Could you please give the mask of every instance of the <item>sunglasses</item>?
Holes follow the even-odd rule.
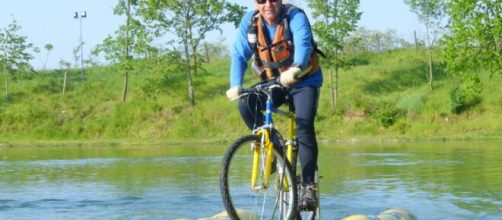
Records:
[[[268,1],[267,0],[256,0],[258,4],[264,4]],[[279,0],[268,0],[270,3],[275,3]]]

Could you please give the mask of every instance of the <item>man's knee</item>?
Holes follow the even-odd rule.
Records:
[[[298,120],[297,123],[297,135],[298,139],[311,139],[315,138],[315,128],[313,124],[313,122],[302,121]]]

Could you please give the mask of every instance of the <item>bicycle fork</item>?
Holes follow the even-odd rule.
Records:
[[[253,157],[252,176],[251,187],[255,192],[263,188],[267,189],[269,185],[269,181],[272,169],[273,151],[273,144],[270,138],[270,134],[269,130],[265,129],[260,129],[257,133],[257,135],[261,135],[262,138],[261,143],[263,144],[254,145],[252,151],[253,149]],[[260,173],[260,160],[265,159],[263,178],[263,182],[259,185],[257,184]],[[262,150],[266,152],[265,158],[261,158],[262,156]]]
[[[286,144],[287,152],[286,154],[288,161],[292,167],[293,168],[293,172],[296,173],[296,160],[298,151],[297,146],[296,139],[295,141],[296,132],[295,125],[296,127],[295,115],[291,112],[288,116],[289,119],[288,124],[289,129]]]
[[[273,151],[273,142],[271,138],[272,122],[272,115],[273,107],[271,98],[269,96],[266,101],[265,122],[263,126],[256,131],[256,134],[262,137],[261,144],[253,146],[253,161],[251,185],[252,190],[257,191],[263,188],[267,189],[269,185],[269,181],[272,169]],[[260,159],[264,159],[265,164],[264,165],[263,182],[259,186],[257,182],[260,174]],[[261,158],[262,156],[262,150],[265,150],[265,158]]]

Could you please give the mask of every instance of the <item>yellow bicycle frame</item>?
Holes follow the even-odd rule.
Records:
[[[288,142],[286,143],[287,151],[287,155],[286,155],[289,162],[292,162],[293,158],[294,148],[294,138],[296,135],[296,131],[295,126],[296,128],[295,114],[293,113],[291,113],[287,115],[289,119],[288,122],[288,134],[287,138]]]
[[[252,190],[257,191],[262,188],[266,189],[269,185],[269,181],[271,173],[272,168],[273,154],[273,142],[270,136],[270,130],[265,128],[261,128],[255,133],[262,137],[262,144],[254,145],[252,151],[253,149],[253,161],[251,181],[251,186]],[[294,137],[296,136],[296,132],[295,125],[296,127],[295,114],[293,113],[287,113],[282,111],[278,113],[280,113],[287,116],[289,118],[288,123],[288,133],[286,145],[287,149],[287,153],[286,157],[289,163],[293,160],[294,154]],[[265,167],[263,175],[263,181],[261,185],[262,186],[258,186],[259,171],[260,165],[260,158],[263,149],[266,153],[265,160]],[[286,179],[285,179],[283,184],[284,190],[288,190],[288,183]]]
[[[270,138],[270,133],[268,129],[263,128],[257,131],[257,135],[261,136],[263,138],[262,142],[264,146],[260,145],[256,146],[255,144],[253,151],[254,156],[253,161],[251,186],[254,191],[258,190],[263,187],[264,189],[268,188],[270,175],[271,175],[273,155],[272,152],[273,147],[273,143]],[[264,172],[263,182],[261,186],[257,186],[257,182],[259,175],[260,158],[262,149],[266,151],[265,164],[265,168]]]

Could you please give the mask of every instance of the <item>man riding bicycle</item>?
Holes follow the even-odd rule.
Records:
[[[247,12],[241,20],[232,54],[230,76],[230,89],[225,93],[230,100],[238,98],[248,61],[254,54],[253,71],[263,80],[279,77],[280,82],[285,88],[273,90],[273,103],[276,108],[288,100],[294,108],[296,114],[297,134],[299,146],[299,157],[301,165],[303,183],[299,195],[299,206],[304,209],[314,209],[318,206],[317,190],[314,182],[317,165],[318,149],[315,131],[314,123],[319,95],[319,89],[323,81],[321,68],[319,66],[318,56],[307,15],[300,9],[290,4],[283,4],[281,0],[254,0],[256,10]],[[252,129],[263,125],[263,115],[260,111],[264,109],[265,96],[252,95],[239,100],[238,106],[242,117],[247,126]]]

